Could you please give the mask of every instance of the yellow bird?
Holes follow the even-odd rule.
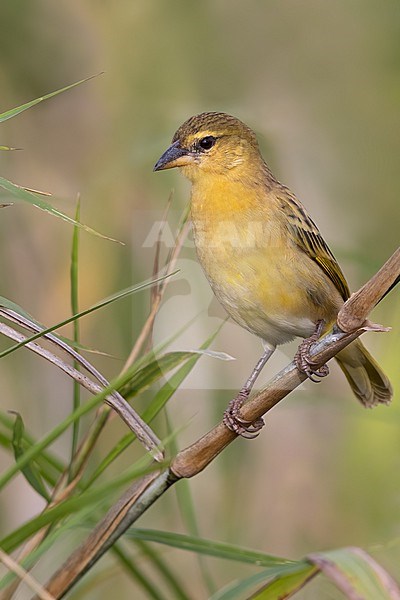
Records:
[[[327,367],[316,370],[307,356],[310,344],[334,325],[339,310],[349,295],[349,288],[339,265],[304,207],[291,191],[276,179],[261,156],[255,133],[239,119],[224,113],[207,112],[189,118],[175,133],[172,143],[154,167],[155,171],[178,167],[191,182],[191,216],[197,255],[216,297],[234,321],[263,340],[265,351],[239,395],[231,402],[223,419],[230,429],[246,437],[253,437],[263,425],[261,420],[251,424],[240,419],[239,410],[260,371],[277,346],[298,336],[309,339],[301,345],[297,358],[298,367],[312,379],[326,375]],[[335,356],[357,398],[367,407],[390,402],[393,390],[388,379],[360,341],[356,341]]]

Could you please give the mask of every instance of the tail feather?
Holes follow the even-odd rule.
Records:
[[[345,375],[354,393],[364,406],[368,407],[372,407],[380,403],[387,404],[391,401],[393,393],[392,387],[389,380],[374,359],[363,345],[360,340],[356,340],[337,355],[336,359]]]

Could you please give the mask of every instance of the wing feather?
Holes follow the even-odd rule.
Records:
[[[317,263],[334,284],[344,300],[349,298],[350,292],[345,278],[341,269],[332,253],[324,240],[317,227],[304,208],[294,195],[286,188],[282,185],[279,197],[281,207],[287,218],[288,227],[293,234],[297,245],[313,260]]]

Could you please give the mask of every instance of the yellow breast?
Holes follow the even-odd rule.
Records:
[[[195,243],[199,260],[216,296],[235,321],[271,343],[278,344],[297,336],[307,336],[311,334],[318,319],[327,317],[324,313],[328,312],[331,320],[336,308],[329,305],[329,298],[332,294],[332,285],[323,274],[319,266],[301,251],[290,237],[277,201],[272,192],[264,189],[259,185],[249,186],[224,178],[202,178],[193,184],[191,209]],[[311,300],[309,289],[316,285],[326,300],[325,306],[318,308]]]

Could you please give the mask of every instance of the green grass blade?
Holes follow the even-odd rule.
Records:
[[[188,359],[184,365],[175,373],[168,380],[158,391],[153,398],[150,404],[143,413],[143,417],[149,424],[161,411],[192,370],[200,358],[201,355],[197,354]]]
[[[147,474],[160,469],[160,463],[155,464],[149,456],[145,456],[135,463],[134,465],[112,480],[93,489],[86,491],[79,495],[70,497],[63,502],[53,507],[49,508],[38,516],[25,523],[0,541],[0,546],[4,551],[9,553],[13,551],[22,543],[46,525],[53,524],[57,520],[91,506],[93,510],[104,502],[111,496],[115,495],[119,488]]]
[[[11,445],[11,441],[9,437],[1,431],[0,432],[0,446],[1,446],[6,449],[9,449]]]
[[[162,409],[190,373],[202,355],[201,353],[196,353],[165,383],[155,395],[148,408],[144,411],[143,418],[149,423]],[[225,322],[225,320],[208,339],[200,346],[200,350],[207,350],[219,333]]]
[[[130,381],[122,389],[118,390],[125,398],[132,398],[149,387],[174,368],[195,354],[194,352],[186,351],[177,351],[164,354],[164,355],[150,362],[143,367],[137,370],[133,375]]]
[[[43,451],[36,459],[41,468],[41,472],[47,481],[54,483],[54,478],[65,471],[65,465],[57,458],[49,452]],[[10,448],[12,444],[12,440],[14,421],[12,418],[0,411],[0,423],[4,426],[7,431],[4,435],[6,447]],[[33,437],[24,430],[23,435],[23,441],[26,446],[32,446],[36,443]]]
[[[120,545],[116,544],[113,547],[113,552],[118,558],[120,562],[131,576],[133,580],[135,580],[146,593],[146,597],[151,598],[154,600],[166,600],[166,596],[161,593],[144,573],[143,570],[137,567],[131,557],[128,556],[122,549]]]
[[[82,510],[77,514],[70,516],[66,522],[58,524],[48,530],[47,534],[38,547],[37,547],[20,561],[21,566],[26,570],[30,570],[45,553],[50,550],[54,554],[55,545],[60,538],[62,538],[60,543],[63,544],[65,537],[71,530],[82,526],[82,523],[89,522],[93,517],[93,510],[90,506]],[[8,572],[0,581],[0,591],[12,583],[16,576],[12,573]]]
[[[296,564],[276,566],[272,566],[247,578],[237,581],[232,582],[214,594],[209,600],[238,600],[243,598],[245,592],[254,589],[254,587],[272,578],[276,579],[294,576],[298,573],[302,573],[306,570],[314,569],[307,563],[302,561]],[[283,595],[281,596],[276,594],[268,597],[271,600],[283,600],[289,596]],[[254,598],[254,595],[246,596],[249,600]]]
[[[190,373],[193,368],[202,355],[197,353],[188,359],[186,363],[165,383],[155,395],[149,406],[144,411],[142,417],[146,423],[150,423],[163,408],[184,380]],[[103,471],[134,441],[136,436],[128,432],[105,458],[95,472],[89,482],[91,482],[98,478]],[[205,349],[209,347],[219,332],[223,324],[206,340],[200,349]],[[144,357],[145,362],[148,360]]]
[[[236,561],[262,567],[277,567],[298,566],[299,562],[255,551],[238,546],[187,535],[155,530],[145,529],[137,529],[131,528],[125,535],[131,539],[149,541],[155,542],[184,550],[198,553],[223,559]],[[303,560],[301,564],[305,564]]]
[[[41,440],[37,442],[31,447],[25,451],[23,456],[20,458],[0,476],[0,489],[14,477],[16,473],[26,466],[31,460],[35,458],[64,432],[75,421],[98,406],[109,394],[120,386],[126,383],[130,376],[130,373],[124,373],[111,382],[103,391],[90,398],[87,402],[69,415]]]
[[[41,478],[39,470],[35,466],[32,461],[24,466],[21,471],[25,478],[34,490],[42,496],[46,501],[50,501],[50,497]],[[16,418],[14,422],[12,441],[12,445],[14,450],[14,456],[16,461],[21,457],[22,457],[25,451],[23,445],[24,430],[25,430],[23,421],[21,415],[14,411],[12,411]]]
[[[102,461],[87,483],[88,486],[92,484],[107,468],[116,458],[122,454],[136,438],[135,434],[131,433],[128,433],[119,441]],[[165,404],[161,404],[158,400],[156,400],[158,411],[154,412],[152,409],[154,398],[149,407],[147,407],[142,416],[143,420],[148,424],[155,417]],[[175,355],[175,360],[170,363],[172,368],[179,364],[179,357],[184,360],[186,354],[192,355],[192,353],[180,353],[178,352],[169,354]],[[173,392],[171,388],[168,388],[168,392],[172,392],[168,396],[164,395],[165,402],[172,396]],[[140,361],[140,359],[130,367],[129,372],[132,372]],[[196,357],[196,363],[200,356],[196,355],[189,358],[187,362],[191,361]],[[159,372],[159,376],[162,376],[167,372],[164,370]],[[150,363],[143,369],[145,369],[152,363]],[[147,385],[145,381],[143,385]],[[155,399],[158,395],[157,392]]]
[[[0,296],[0,307],[2,307],[10,309],[29,320],[38,325],[42,327],[42,325],[37,321],[19,305],[16,303],[2,296]]]
[[[45,201],[37,194],[27,190],[22,187],[17,185],[2,177],[0,177],[0,187],[1,187],[14,197],[27,203],[67,222],[83,229],[87,232],[104,239],[120,243],[119,241],[98,232],[92,228],[82,223],[79,223],[69,216]]]
[[[79,252],[79,228],[74,226],[72,241],[70,272],[70,286],[71,308],[72,315],[79,314],[78,289],[78,274]],[[79,435],[79,422],[78,420],[73,423],[72,428],[71,455],[71,462],[77,450]],[[81,391],[81,387],[78,382],[74,380],[73,385],[73,410],[75,410],[80,406]],[[80,326],[79,318],[73,321],[73,338],[74,344],[78,344],[80,340],[79,330]],[[80,197],[78,196],[75,215],[75,219],[78,223],[80,219]],[[80,365],[75,359],[72,364],[76,370],[80,371]]]
[[[160,278],[147,280],[137,285],[132,286],[108,297],[89,308],[82,311],[40,332],[28,337],[27,339],[14,345],[0,353],[0,359],[7,355],[25,345],[29,342],[33,341],[43,336],[44,334],[52,332],[76,320],[110,304],[115,301],[147,288],[169,277],[176,275],[179,271],[177,270],[172,273],[158,277]],[[0,296],[0,307],[3,306],[16,311],[25,316],[26,314],[22,309],[18,311],[15,307],[18,305]]]
[[[29,320],[35,324],[39,327],[46,333],[46,329],[43,324],[37,321],[33,316],[28,313],[20,306],[14,302],[6,298],[0,296],[0,307],[2,307],[10,309]],[[58,334],[54,334],[58,339],[73,347],[75,349],[79,351],[82,350],[86,352],[108,357],[115,358],[114,356],[108,353],[88,346],[81,343],[74,342],[74,340],[62,335]],[[43,332],[36,334],[42,336]]]
[[[173,594],[173,598],[176,600],[190,600],[190,596],[185,591],[181,583],[169,567],[162,558],[159,553],[155,552],[150,546],[150,544],[138,540],[134,543],[150,561],[153,566],[163,578]]]
[[[175,487],[175,491],[182,520],[188,533],[192,536],[200,538],[200,530],[197,519],[195,507],[191,492],[189,480],[182,480],[179,485]],[[217,588],[214,582],[209,568],[204,556],[199,553],[197,557],[200,572],[209,595],[215,592]],[[178,450],[176,439],[172,439],[171,445],[172,455],[177,456]],[[167,429],[168,433],[172,430],[169,420],[167,411],[166,413]]]
[[[23,455],[10,467],[0,476],[0,490],[21,470],[32,460],[38,456],[68,428],[75,420],[80,418],[85,414],[93,409],[102,402],[111,389],[109,390],[106,388],[103,392],[89,399],[90,400],[68,416],[65,420],[58,424],[55,428],[39,441],[25,451]]]
[[[31,101],[20,106],[9,110],[0,114],[0,123],[5,121],[16,116],[26,110],[32,107],[41,102],[64,92],[75,87],[84,83],[102,74],[100,73],[81,80],[62,88],[57,90],[38,98]]]
[[[136,369],[142,368],[161,355],[168,347],[182,335],[198,317],[200,313],[192,318],[185,324],[179,329],[170,336],[158,344],[154,346],[147,352],[135,361]]]
[[[290,597],[304,586],[318,574],[319,570],[311,564],[304,564],[303,568],[300,566],[298,571],[293,573],[288,573],[276,576],[259,591],[252,595],[252,600],[275,600],[279,598],[283,600]]]

